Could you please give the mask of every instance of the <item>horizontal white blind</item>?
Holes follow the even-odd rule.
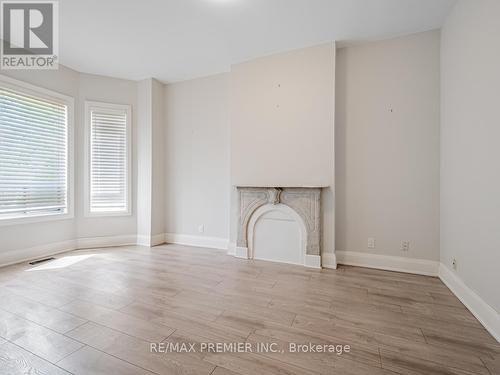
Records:
[[[67,105],[20,92],[4,87],[0,87],[0,219],[14,218],[59,213],[66,213],[68,208],[68,188],[67,184],[68,166],[68,136]]]
[[[126,212],[128,208],[128,188],[127,183],[128,179],[127,156],[127,112],[102,108],[91,108],[90,113],[91,125],[90,140],[90,212]]]

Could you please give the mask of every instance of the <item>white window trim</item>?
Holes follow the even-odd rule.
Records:
[[[131,216],[132,212],[131,208],[132,202],[132,138],[131,128],[132,114],[131,105],[125,104],[118,104],[94,101],[86,100],[84,111],[85,115],[84,158],[84,217],[104,217]],[[90,143],[91,123],[90,112],[92,108],[101,108],[107,110],[114,110],[125,111],[127,116],[126,127],[127,141],[126,139],[127,155],[127,210],[118,212],[90,212]]]
[[[74,98],[61,93],[44,88],[0,74],[0,85],[23,93],[63,103],[67,106],[68,110],[67,117],[68,118],[67,145],[68,149],[67,172],[66,176],[67,180],[67,213],[52,213],[38,214],[14,218],[0,219],[0,226],[25,224],[43,222],[48,221],[65,220],[74,218]]]

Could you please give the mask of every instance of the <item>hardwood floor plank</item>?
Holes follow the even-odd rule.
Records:
[[[13,293],[21,296],[44,304],[48,306],[57,308],[66,304],[74,300],[76,298],[69,295],[64,295],[50,292],[36,285],[39,283],[28,282],[23,280],[15,279],[11,281],[3,284],[3,288]]]
[[[399,373],[411,375],[463,375],[484,374],[488,374],[486,368],[483,369],[487,372],[469,372],[456,367],[450,367],[432,362],[424,362],[413,357],[403,355],[385,350],[381,350],[382,367]],[[449,364],[453,366],[453,363]]]
[[[47,306],[35,301],[29,300],[11,293],[0,290],[0,300],[2,301],[1,308],[14,314],[53,330],[60,333],[64,333],[77,327],[87,321],[86,319],[82,319],[54,308]]]
[[[211,375],[241,375],[241,373],[237,373],[233,371],[229,370],[219,366],[217,366]]]
[[[140,367],[159,374],[192,374],[207,375],[212,372],[215,366],[182,353],[157,353],[151,352],[151,343],[122,333],[100,325],[90,322],[71,331],[66,335],[106,353]]]
[[[227,353],[221,354],[208,354],[205,358],[205,360],[215,365],[223,367],[243,375],[253,375],[257,374],[264,375],[274,375],[278,374],[283,375],[308,375],[317,374],[317,373],[299,368],[279,361],[254,354],[246,353],[241,354]]]
[[[304,316],[298,315],[294,321],[293,326],[307,330],[333,334],[341,327],[354,330],[358,329],[367,332],[384,334],[385,336],[397,337],[415,341],[425,342],[424,336],[423,336],[419,328],[400,326],[398,324],[384,323],[380,322],[376,323],[364,321],[360,319],[344,320],[339,319],[329,320],[311,319]]]
[[[231,327],[222,325],[215,322],[200,320],[166,311],[159,307],[133,304],[122,309],[121,311],[127,314],[133,315],[143,319],[163,324],[167,326],[182,330],[188,332],[193,332],[212,340],[224,342],[229,341],[244,341],[251,331],[248,327]]]
[[[284,312],[282,320],[276,319],[269,319],[267,315],[252,314],[247,311],[243,313],[240,311],[226,310],[217,318],[216,322],[228,327],[232,327],[236,329],[246,329],[251,332],[256,329],[263,328],[266,322],[274,322],[288,326],[291,326],[296,316],[295,314],[285,313]]]
[[[183,301],[197,305],[200,304],[204,306],[210,306],[216,308],[224,309],[235,306],[252,306],[267,307],[271,301],[270,297],[255,296],[251,293],[236,295],[228,295],[217,293],[200,293],[189,290],[186,290],[171,298],[175,301]]]
[[[224,309],[208,306],[199,306],[194,302],[186,303],[180,302],[174,298],[162,299],[145,299],[140,297],[135,301],[136,302],[128,306],[141,305],[147,305],[156,307],[169,312],[187,316],[196,319],[200,319],[210,321],[216,320],[222,313]]]
[[[356,361],[362,362],[375,367],[380,367],[380,358],[378,348],[371,345],[360,343],[352,340],[348,341],[341,338],[325,335],[326,334],[302,330],[294,327],[286,327],[281,325],[271,324],[266,324],[265,328],[261,329],[256,329],[254,335],[258,335],[262,337],[266,337],[280,341],[291,343],[298,343],[303,344],[312,343],[316,344],[347,345],[351,346],[349,352],[342,354],[342,357],[349,358]]]
[[[487,356],[482,356],[481,359],[484,364],[488,370],[489,370],[492,375],[496,374],[500,374],[500,354],[491,357]]]
[[[79,343],[69,338],[37,324],[0,309],[0,336],[9,341],[21,347],[42,358],[54,363],[83,346]]]
[[[111,374],[128,375],[152,375],[154,373],[133,365],[102,352],[88,346],[87,345],[58,362],[58,366],[66,370],[75,375],[107,375]]]
[[[61,309],[99,324],[141,339],[153,342],[158,342],[163,340],[174,332],[175,329],[159,324],[148,321],[117,311],[101,307],[95,308],[93,304],[83,301],[75,301],[62,307]]]
[[[55,278],[52,280],[44,280],[40,285],[40,286],[48,289],[53,292],[56,291],[59,293],[71,296],[75,299],[78,299],[86,301],[112,309],[118,309],[131,303],[134,299],[130,297],[118,294],[114,292],[106,292],[95,289],[85,282],[79,283],[73,280],[69,280],[66,278]],[[102,282],[105,283],[110,281],[108,279]]]
[[[485,354],[494,356],[499,353],[500,349],[500,343],[499,343],[485,331],[480,336],[469,336],[467,332],[463,333],[457,329],[451,331],[444,329],[441,330],[437,329],[421,328],[427,342],[437,346],[442,345],[450,347],[454,347],[481,355]]]
[[[16,345],[8,342],[0,345],[0,375],[22,375],[26,374],[53,375],[69,375],[70,373],[31,353],[23,349]]]
[[[290,347],[290,343],[286,341],[276,339],[255,334],[251,334],[246,341],[258,345],[264,343],[270,345],[274,345],[276,351],[266,351],[258,354],[261,356],[290,364],[303,369],[319,373],[319,374],[328,375],[334,372],[335,365],[338,355],[330,353],[318,352],[294,352]],[[306,344],[303,340],[293,344]]]

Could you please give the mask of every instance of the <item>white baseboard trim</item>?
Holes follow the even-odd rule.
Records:
[[[137,235],[136,238],[136,244],[140,246],[145,246],[150,247],[151,245],[151,237],[147,235]]]
[[[241,258],[248,259],[248,248],[246,247],[240,247],[236,246],[235,249],[234,256],[238,258]]]
[[[228,239],[216,237],[197,236],[172,233],[165,233],[165,242],[170,243],[184,245],[199,247],[219,249],[227,250],[229,242]]]
[[[401,257],[367,253],[348,251],[336,251],[337,263],[347,265],[357,266],[385,270],[432,276],[438,276],[439,266],[439,261],[434,261],[421,259]]]
[[[458,276],[442,263],[441,262],[439,269],[439,277],[443,282],[480,322],[497,341],[500,342],[500,315],[494,308],[489,305],[476,293],[465,284]]]
[[[69,251],[76,250],[76,240],[68,240],[64,241],[41,245],[23,249],[12,250],[7,252],[0,253],[0,267],[2,267],[14,264],[38,259]]]
[[[166,234],[162,233],[161,234],[151,235],[152,236],[144,235],[137,235],[137,237],[136,244],[140,246],[154,247],[155,246],[160,245],[165,243],[165,235]]]
[[[321,256],[317,255],[312,255],[306,254],[304,260],[304,265],[305,267],[321,269]]]
[[[233,256],[235,256],[236,247],[236,243],[232,242],[229,242],[228,245],[227,254]]]
[[[120,246],[127,245],[135,245],[137,241],[136,235],[119,235],[117,236],[106,236],[94,237],[78,238],[76,241],[76,248],[79,249],[106,247]]]
[[[160,234],[152,235],[150,240],[151,246],[157,246],[165,243],[165,234],[163,233]]]
[[[337,265],[336,254],[334,253],[323,253],[321,256],[322,267],[332,269],[337,269]]]

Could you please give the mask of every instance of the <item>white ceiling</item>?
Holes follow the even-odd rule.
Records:
[[[168,82],[176,81],[228,71],[231,64],[260,56],[334,40],[347,42],[379,39],[439,28],[455,0],[103,0],[60,0],[60,62],[78,71],[136,80],[152,77]]]

